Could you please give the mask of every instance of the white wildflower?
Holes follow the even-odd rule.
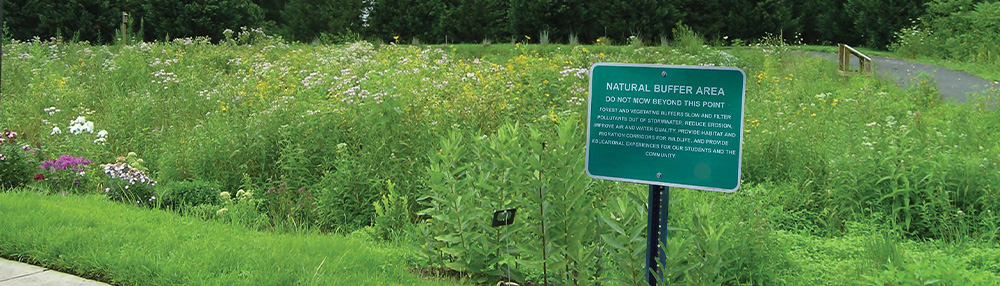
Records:
[[[91,121],[86,121],[85,116],[79,116],[74,120],[70,122],[70,127],[69,131],[73,134],[79,134],[85,132],[89,133],[93,133],[94,123]]]

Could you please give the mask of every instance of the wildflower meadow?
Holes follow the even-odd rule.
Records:
[[[839,76],[835,62],[811,56],[774,39],[749,45],[708,47],[698,39],[676,40],[668,46],[645,43],[574,45],[528,43],[531,37],[508,44],[413,45],[362,41],[339,45],[290,43],[256,29],[243,29],[214,44],[205,37],[106,45],[35,39],[3,43],[2,104],[0,154],[0,256],[22,258],[89,277],[125,285],[218,284],[290,285],[481,284],[514,281],[527,285],[640,285],[645,283],[646,185],[590,179],[583,170],[591,65],[602,62],[738,67],[747,75],[740,190],[730,194],[671,188],[665,283],[684,285],[908,285],[934,283],[946,285],[995,285],[1000,282],[1000,120],[996,89],[961,103],[942,101],[931,81],[907,89],[873,75]],[[489,226],[494,210],[518,208],[514,224],[501,228]]]

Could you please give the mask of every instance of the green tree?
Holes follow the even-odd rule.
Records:
[[[26,40],[36,36],[43,38],[58,36],[70,39],[103,43],[112,41],[116,30],[120,25],[122,11],[130,11],[129,6],[131,1],[71,0],[27,0],[25,1],[4,1],[3,6],[4,23],[9,28],[10,36],[16,39]]]
[[[810,1],[804,0],[796,3],[796,11],[802,17],[801,19],[803,38],[805,42],[810,43],[828,44],[845,43],[856,44],[861,42],[861,38],[859,34],[854,32],[854,20],[847,13],[843,0],[822,0]]]
[[[685,0],[678,3],[682,11],[686,13],[682,22],[696,32],[700,34],[712,37],[720,37],[727,23],[727,15],[721,12],[730,10],[731,5],[735,5],[732,0],[709,0],[705,1],[689,0]]]
[[[966,0],[936,0],[928,3],[927,12],[913,27],[906,28],[897,34],[898,38],[892,47],[895,51],[911,56],[919,55],[966,61],[998,62],[1000,55],[1000,45],[986,45],[982,43],[995,43],[1000,40],[1000,1]]]
[[[272,21],[276,23],[281,23],[282,16],[281,12],[290,1],[288,0],[253,0],[252,2],[263,9],[264,13],[264,21]]]
[[[249,0],[207,0],[199,1],[163,0],[142,0],[144,26],[147,39],[165,39],[169,37],[182,37],[207,36],[215,40],[222,40],[222,32],[226,29],[237,30],[241,27],[260,27],[263,22],[263,10]]]
[[[847,14],[854,19],[855,32],[859,33],[864,45],[875,48],[883,49],[893,42],[895,33],[905,27],[912,26],[923,13],[926,0],[847,0],[845,6]]]
[[[370,10],[367,17],[368,35],[387,41],[393,41],[393,37],[400,37],[400,41],[407,42],[414,38],[431,43],[445,41],[442,34],[434,31],[439,24],[441,17],[445,10],[445,4],[439,0],[429,0],[425,1],[415,0],[374,0],[366,3]]]
[[[263,16],[265,30],[278,30],[283,23],[281,14],[289,0],[252,0],[254,4],[262,8],[264,12]]]
[[[640,36],[646,41],[658,40],[659,36],[668,35],[677,22],[682,20],[685,15],[681,11],[672,1],[662,0],[637,0],[628,2],[616,1],[603,1],[599,7],[598,24],[595,31],[579,31],[589,39],[603,36],[618,40],[623,40],[633,36]],[[625,18],[621,15],[630,15]]]
[[[758,38],[768,34],[781,35],[790,40],[794,35],[801,32],[799,21],[801,16],[793,14],[793,4],[791,0],[759,0],[757,1],[744,1],[741,5],[735,7],[747,7],[743,10],[731,9],[729,13],[730,25],[727,25],[729,33],[733,36],[746,39],[751,38]]]
[[[290,0],[281,12],[282,18],[282,23],[287,35],[290,35],[292,39],[304,42],[312,41],[324,33],[335,34],[358,31],[361,26],[361,16],[363,5],[362,0]]]
[[[436,29],[445,35],[453,42],[476,42],[485,39],[497,40],[509,37],[510,35],[505,26],[507,10],[509,6],[509,1],[499,0],[450,0],[446,5],[439,23]]]
[[[596,34],[597,29],[594,24],[598,19],[600,8],[597,1],[575,0],[511,0],[507,16],[510,32],[516,37],[528,36],[534,38],[530,41],[538,41],[535,37],[546,31],[551,39],[565,39],[571,34],[583,35]]]

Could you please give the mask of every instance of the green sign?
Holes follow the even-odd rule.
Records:
[[[745,74],[739,68],[598,63],[591,67],[591,73],[587,139],[586,172],[592,178],[711,191],[733,192],[739,188],[742,147]]]

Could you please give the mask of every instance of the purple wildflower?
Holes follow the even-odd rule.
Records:
[[[86,166],[93,162],[82,157],[75,157],[67,155],[63,155],[58,158],[59,159],[44,161],[40,167],[41,169],[54,170],[63,170],[70,169],[75,172],[80,173],[84,172]]]

